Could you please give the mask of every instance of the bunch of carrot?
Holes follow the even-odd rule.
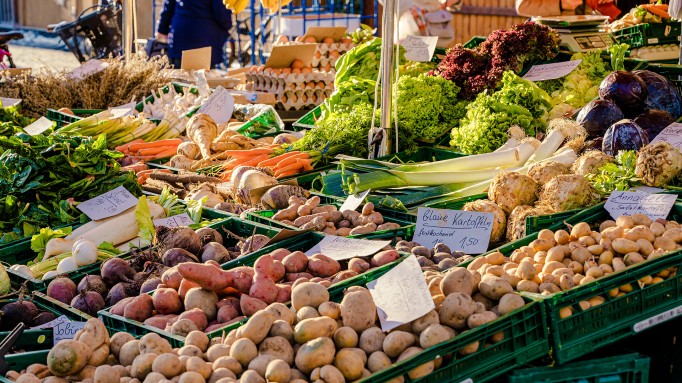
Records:
[[[166,139],[150,142],[145,142],[140,139],[137,139],[115,148],[116,150],[125,154],[131,157],[135,160],[153,160],[170,157],[176,154],[178,145],[183,141],[178,138],[173,139]]]
[[[225,154],[234,158],[223,165],[224,172],[221,176],[221,180],[225,182],[230,180],[232,172],[237,166],[248,166],[267,167],[271,169],[274,174],[275,178],[283,178],[313,169],[312,164],[312,160],[308,152],[292,151],[279,155],[274,155],[273,149],[269,148],[256,148],[248,150],[238,150],[226,151]]]

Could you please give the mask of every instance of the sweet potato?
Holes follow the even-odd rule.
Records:
[[[357,276],[359,274],[355,271],[350,270],[346,270],[340,272],[336,274],[331,282],[333,284],[337,283],[344,280]]]
[[[275,301],[277,302],[284,303],[289,302],[291,299],[292,285],[277,284],[278,289],[278,293],[277,297]]]
[[[126,304],[123,316],[128,319],[136,320],[140,322],[144,322],[147,319],[152,316],[153,309],[153,305],[152,298],[149,294],[143,294],[133,299],[127,306]]]
[[[287,273],[298,273],[302,272],[306,270],[308,266],[308,257],[302,251],[296,251],[283,258],[282,262],[284,266]]]
[[[281,262],[285,257],[291,253],[289,250],[282,248],[278,248],[280,249],[273,250],[270,254],[270,255],[273,259]]]
[[[249,291],[253,282],[253,274],[247,272],[243,270],[233,270],[234,279],[233,280],[233,287],[241,293],[248,294]]]
[[[379,267],[387,264],[392,262],[396,260],[400,257],[399,253],[395,250],[384,250],[374,255],[369,263],[373,267]]]
[[[308,270],[313,276],[320,277],[324,278],[329,277],[339,272],[341,267],[339,262],[322,254],[314,254],[308,261]]]
[[[268,255],[264,255],[259,257],[254,264],[255,274],[258,275],[265,276],[273,281],[275,280],[274,271],[274,260]]]
[[[176,267],[172,267],[165,270],[162,275],[161,278],[162,283],[168,287],[178,290],[181,282],[183,278]]]
[[[128,297],[121,300],[112,306],[110,310],[111,313],[117,315],[123,316],[124,314],[124,310],[127,305],[135,299],[135,297]]]
[[[203,331],[207,327],[208,323],[208,319],[202,310],[198,308],[194,308],[181,313],[177,318],[177,320],[186,319],[190,320],[196,324],[198,329]]]
[[[257,311],[265,309],[267,306],[267,304],[261,300],[250,296],[244,293],[240,298],[240,307],[242,314],[246,316],[250,316],[254,315]]]
[[[197,284],[204,289],[217,292],[223,290],[228,287],[232,286],[234,280],[234,276],[232,272],[225,271],[211,264],[186,263],[182,263],[177,266],[180,273],[184,278]]]
[[[184,301],[186,294],[190,289],[200,287],[198,284],[193,282],[186,279],[182,279],[178,292],[179,297]]]
[[[171,288],[157,288],[152,297],[153,305],[155,310],[160,314],[175,314],[181,311],[183,306],[177,291]]]
[[[173,324],[177,319],[178,315],[172,314],[167,315],[156,315],[149,318],[143,322],[146,325],[154,327],[164,330],[168,324]]]

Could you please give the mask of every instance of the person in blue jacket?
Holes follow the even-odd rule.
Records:
[[[223,58],[223,48],[232,26],[232,12],[226,8],[221,0],[164,0],[163,7],[157,29],[156,39],[162,42],[168,42],[170,46],[168,54],[170,61],[175,67],[179,69],[183,50],[200,48],[208,46],[212,48],[211,66],[214,67],[221,63]]]

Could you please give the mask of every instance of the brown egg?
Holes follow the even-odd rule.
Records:
[[[294,74],[301,74],[301,69],[297,68],[293,68],[295,69],[291,69],[291,73]]]
[[[295,38],[295,41],[298,42],[303,42],[304,37],[303,36],[299,36]]]
[[[329,53],[329,57],[332,58],[338,58],[340,55],[338,51],[336,50],[331,50]]]
[[[317,43],[316,38],[312,36],[308,36],[306,37],[305,37],[303,42],[306,43]]]
[[[292,73],[292,69],[290,68],[283,68],[282,67],[281,72],[284,75],[288,75]]]
[[[279,35],[276,41],[276,44],[280,45],[285,44],[288,42],[289,42],[288,37],[284,35]]]
[[[305,85],[306,89],[314,89],[315,87],[315,83],[311,81],[312,82],[307,82]]]
[[[325,44],[332,44],[334,43],[334,39],[331,37],[325,37],[322,42]]]
[[[286,95],[282,95],[281,97],[281,101],[282,103],[286,103],[287,101],[287,97]]]
[[[273,76],[278,76],[282,73],[282,69],[278,68],[272,68],[272,70],[271,72]]]
[[[320,81],[316,83],[315,82],[315,87],[319,89],[324,89],[325,87],[325,86],[324,82]]]
[[[291,90],[295,90],[296,88],[296,84],[292,83],[288,85],[287,88]]]
[[[327,72],[330,72],[331,70],[331,66],[328,62],[324,67],[323,70]]]
[[[319,51],[315,51],[314,56],[314,57],[318,59],[321,58],[321,53]]]
[[[296,59],[292,62],[291,67],[293,69],[300,69],[304,67],[305,66],[303,62],[299,59]]]
[[[311,74],[312,72],[311,68],[309,67],[305,67],[301,69],[301,73],[304,74]]]
[[[300,98],[300,99],[303,103],[307,102],[307,96],[304,94],[302,94]]]
[[[272,73],[272,68],[265,68],[265,70],[263,72],[264,75],[267,76],[271,75]]]
[[[292,103],[296,103],[298,100],[298,98],[296,94],[292,93],[289,98]]]
[[[344,37],[339,41],[343,44],[352,44],[352,39],[348,37]]]
[[[317,96],[314,94],[313,93],[310,97],[310,99],[312,103],[316,103],[317,101]]]

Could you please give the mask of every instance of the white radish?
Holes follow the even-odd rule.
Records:
[[[73,247],[73,257],[77,265],[80,267],[92,264],[96,262],[98,258],[98,252],[97,245],[89,240],[83,239],[79,239]]]
[[[42,278],[43,281],[50,279],[51,279],[61,274],[55,270],[50,270],[45,273]]]
[[[24,265],[13,265],[8,269],[12,270],[18,274],[25,276],[25,277],[34,278],[33,272],[31,270],[28,266]]]
[[[137,236],[139,229],[135,216],[135,210],[131,209],[110,219],[104,220],[95,227],[90,230],[69,239],[63,238],[53,238],[46,244],[45,255],[46,258],[71,251],[73,244],[79,239],[86,239],[94,243],[99,244],[103,242],[110,242],[116,245],[123,243]],[[152,219],[157,219],[165,216],[165,211],[163,207],[153,202],[148,201],[149,208]]]
[[[66,273],[77,270],[79,266],[77,264],[74,258],[72,257],[65,257],[67,258],[62,259],[57,266],[57,270],[56,268],[57,273],[61,274]]]
[[[93,229],[101,224],[109,221],[117,217],[115,216],[95,221],[90,221],[72,230],[72,232],[64,238],[71,240],[70,239],[76,238],[82,234],[87,232]],[[135,210],[135,206],[121,213],[124,214]]]

